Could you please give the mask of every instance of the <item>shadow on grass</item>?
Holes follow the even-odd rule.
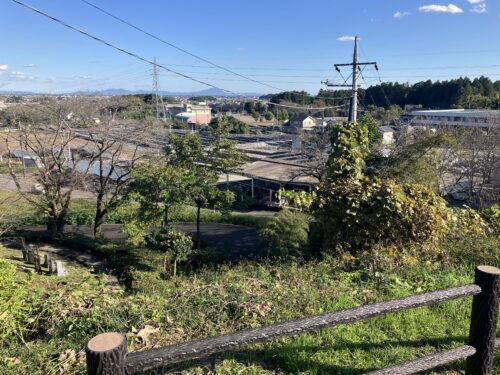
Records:
[[[100,263],[99,267],[93,267],[95,272],[100,273],[107,273],[116,276],[121,283],[128,287],[130,287],[132,281],[129,272],[131,268],[141,271],[152,271],[155,269],[149,264],[133,249],[123,243],[118,243],[103,239],[96,239],[83,234],[69,233],[62,236],[55,236],[50,232],[38,230],[34,231],[27,230],[17,231],[15,235],[24,237],[27,242],[42,243],[69,248],[77,254],[90,256],[92,260]],[[63,253],[59,255],[65,256]]]
[[[388,348],[418,348],[430,345],[437,348],[435,353],[446,349],[440,348],[458,342],[465,343],[467,339],[465,336],[453,336],[442,338],[432,338],[417,340],[387,340],[379,343],[361,342],[351,342],[342,344],[299,346],[284,344],[274,348],[258,349],[247,349],[214,355],[203,360],[187,362],[175,365],[167,366],[145,373],[150,374],[178,373],[195,368],[205,368],[210,372],[215,373],[216,364],[224,360],[234,360],[246,366],[257,366],[268,371],[278,373],[306,373],[310,370],[312,373],[323,374],[353,375],[378,370],[374,367],[362,366],[353,367],[322,363],[312,359],[306,360],[301,358],[312,358],[317,352],[331,352],[339,350],[360,350],[367,351]],[[464,361],[460,361],[435,369],[436,372],[459,372],[463,369]],[[388,366],[397,364],[396,363],[386,365]]]

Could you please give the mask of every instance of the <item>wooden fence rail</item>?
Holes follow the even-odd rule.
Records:
[[[491,375],[493,370],[493,362],[495,350],[500,348],[500,339],[495,338],[498,317],[500,294],[500,269],[488,266],[481,266],[476,269],[474,284],[425,293],[391,301],[373,304],[266,326],[260,328],[240,331],[139,352],[126,353],[126,340],[120,333],[103,333],[90,340],[86,347],[88,375],[121,374],[131,374],[179,362],[207,357],[213,354],[231,350],[244,346],[334,326],[394,312],[465,297],[473,296],[469,341],[467,345],[434,354],[370,373],[378,375],[385,374],[397,375],[412,374],[447,364],[467,357],[466,375]]]

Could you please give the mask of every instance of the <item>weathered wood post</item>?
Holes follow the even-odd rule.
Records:
[[[476,268],[475,277],[475,284],[481,287],[481,293],[474,296],[473,299],[470,330],[469,341],[469,345],[473,346],[477,350],[476,354],[467,359],[466,370],[466,375],[489,375],[493,374],[493,363],[495,351],[496,330],[499,310],[500,290],[500,269],[489,266],[480,266]]]
[[[126,338],[121,334],[114,332],[98,334],[88,342],[85,350],[86,354],[87,374],[92,375],[125,375]]]

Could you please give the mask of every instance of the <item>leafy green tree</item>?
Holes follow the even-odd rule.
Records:
[[[246,102],[244,106],[244,110],[250,115],[253,115],[256,111],[255,106],[255,102],[251,101],[252,102]]]
[[[289,112],[285,109],[280,109],[278,113],[278,119],[281,121],[287,121],[289,118]]]
[[[236,118],[232,116],[225,116],[223,117],[219,117],[215,118],[210,122],[209,126],[215,129],[221,127],[225,130],[223,131],[234,134],[249,134],[249,126],[245,122],[241,121]]]
[[[161,228],[166,228],[169,223],[169,214],[174,207],[189,200],[186,189],[191,183],[192,176],[188,171],[169,165],[161,165],[160,160],[155,163],[141,163],[132,170],[133,181],[129,189],[128,195],[139,204],[138,222],[143,223],[161,223]]]
[[[246,160],[244,154],[236,148],[236,143],[227,139],[227,128],[220,126],[211,130],[209,144],[206,151],[202,145],[199,136],[194,134],[186,134],[183,138],[173,135],[168,146],[164,150],[168,165],[187,172],[186,185],[182,187],[186,193],[195,204],[197,208],[197,237],[197,247],[201,248],[200,223],[201,208],[208,205],[219,206],[226,206],[234,202],[234,194],[230,190],[222,191],[216,186],[220,175],[237,170]]]
[[[265,114],[265,118],[267,121],[271,121],[274,120],[274,115],[271,111],[267,111]]]
[[[264,114],[267,110],[267,105],[259,101],[255,103],[255,110],[261,114]]]

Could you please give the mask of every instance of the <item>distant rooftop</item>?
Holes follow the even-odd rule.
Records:
[[[409,116],[404,116],[413,125],[445,126],[449,125],[453,126],[476,127],[491,127],[496,128],[500,127],[500,110],[480,110],[458,109],[450,109],[448,110],[419,110],[410,112]]]
[[[500,110],[490,110],[456,109],[449,109],[447,110],[418,110],[410,112],[410,115],[415,116],[443,116],[470,117],[484,117],[491,118],[500,119]]]

